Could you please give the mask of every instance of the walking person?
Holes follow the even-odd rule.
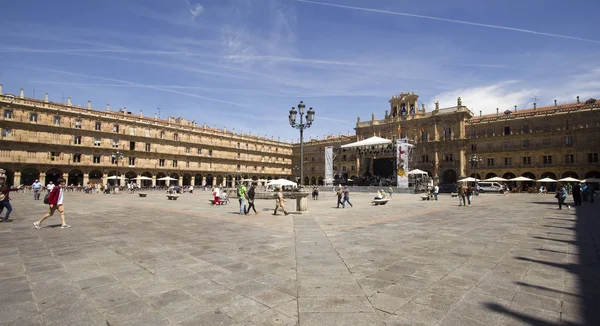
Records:
[[[237,191],[240,207],[240,215],[246,215],[246,206],[247,190],[243,183],[244,182],[240,182],[238,186],[238,193]]]
[[[439,200],[438,199],[439,189],[439,184],[437,184],[434,186],[433,193],[435,201]]]
[[[51,180],[46,186],[46,189],[48,192],[49,193],[53,190],[55,186]]]
[[[572,188],[572,195],[575,207],[576,206],[581,206],[582,204],[582,198],[581,187],[579,184],[575,184]]]
[[[54,214],[55,211],[58,210],[60,214],[61,218],[61,228],[69,228],[72,226],[66,223],[64,207],[63,201],[64,197],[64,193],[65,179],[61,178],[57,182],[57,186],[55,186],[48,196],[49,212],[42,217],[39,221],[33,223],[36,229],[40,229],[43,221]]]
[[[471,205],[472,198],[473,194],[473,188],[471,186],[467,186],[466,192],[466,196],[468,203],[469,208]]]
[[[565,187],[563,186],[559,187],[557,187],[557,189],[555,197],[556,198],[558,199],[559,208],[557,209],[562,210],[563,205],[567,206],[567,209],[570,209],[570,206],[565,204],[565,201],[567,197],[567,191]]]
[[[40,193],[42,186],[42,184],[36,179],[32,185],[32,187],[34,195],[34,200],[39,200],[40,198]]]
[[[466,186],[462,184],[459,184],[458,189],[459,206],[466,206]]]
[[[340,205],[344,206],[343,205],[342,199],[343,197],[343,190],[341,185],[340,184],[336,192],[337,198],[337,207],[335,208],[340,208]]]
[[[392,198],[393,192],[393,188],[390,186],[388,189],[388,193],[390,198]]]
[[[278,188],[278,192],[276,196],[276,206],[273,215],[277,215],[278,208],[282,208],[281,209],[284,213],[286,216],[290,214],[285,210],[284,203],[286,201],[283,197],[282,191],[282,187],[281,186]]]
[[[0,215],[5,207],[7,211],[5,216],[0,221],[1,222],[12,222],[9,218],[12,211],[12,207],[10,203],[10,199],[9,194],[12,191],[17,191],[21,189],[21,187],[9,187],[6,183],[6,177],[4,173],[3,174],[4,170],[0,170]]]
[[[253,183],[247,193],[248,206],[246,211],[246,215],[249,215],[250,213],[250,209],[252,208],[256,216],[257,214],[258,216],[258,211],[256,210],[254,202],[255,196],[255,189],[256,187]]]
[[[346,201],[352,208],[353,206],[349,199],[349,190],[348,186],[345,186],[343,190],[343,198],[342,205],[344,209]]]
[[[190,185],[189,190],[190,194],[193,194],[194,188],[194,186]]]

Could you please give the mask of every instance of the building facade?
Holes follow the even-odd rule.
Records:
[[[159,179],[170,176],[180,185],[217,185],[232,186],[239,179],[254,179],[291,178],[292,144],[268,138],[203,126],[183,119],[170,117],[165,121],[155,117],[144,117],[142,111],[135,115],[125,109],[111,112],[109,104],[104,111],[92,109],[90,101],[86,108],[72,105],[69,97],[67,104],[49,102],[47,92],[44,100],[25,98],[22,89],[19,96],[3,93],[0,85],[1,134],[0,139],[0,168],[7,170],[8,183],[29,185],[37,178],[44,184],[62,177],[66,178],[69,185],[78,185],[90,182],[106,184],[117,174],[139,184],[150,186],[170,184]],[[120,179],[120,185],[125,184],[126,180]]]

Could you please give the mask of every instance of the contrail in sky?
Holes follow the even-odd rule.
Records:
[[[595,40],[557,34],[541,32],[530,30],[497,25],[486,24],[466,21],[443,18],[438,17],[414,14],[392,11],[375,9],[360,7],[336,4],[307,0],[294,0],[299,2],[319,5],[347,9],[378,13],[392,15],[396,15],[417,18],[441,21],[460,24],[497,29],[532,34],[537,35],[581,41],[600,44],[600,40]]]

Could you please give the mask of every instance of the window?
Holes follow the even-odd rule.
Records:
[[[422,155],[421,160],[421,162],[429,162],[428,155]]]
[[[346,161],[346,155],[343,155],[343,161]]]
[[[529,148],[529,141],[530,140],[527,139],[523,140],[523,148]]]
[[[476,152],[477,150],[477,145],[475,144],[471,144],[471,150],[472,152]]]
[[[135,147],[136,143],[134,141],[130,141],[130,145],[129,146],[130,150],[133,150],[131,151],[135,150]]]
[[[135,164],[135,157],[129,157],[129,166],[134,166]]]
[[[353,171],[355,171],[355,167],[353,164],[351,167],[351,171],[355,172]]]
[[[511,134],[510,129],[509,125],[508,127],[507,125],[504,129],[504,135],[509,135]]]
[[[29,117],[29,121],[32,122],[37,123],[38,121],[38,114],[36,113],[31,113]]]
[[[505,141],[504,144],[504,148],[506,149],[510,149],[511,147],[511,141]]]
[[[145,146],[145,150],[146,152],[150,152],[151,150],[151,143],[146,143]]]
[[[101,146],[101,138],[97,137],[94,137],[94,146]]]
[[[190,154],[191,150],[190,147],[186,147],[185,152],[187,153],[185,154]]]
[[[598,153],[588,153],[588,163],[598,163]]]
[[[4,128],[3,127],[1,134],[4,137],[8,137],[12,136],[12,129]]]
[[[447,161],[453,161],[453,154],[445,154],[444,156],[444,160]]]
[[[510,157],[505,157],[504,160],[504,164],[507,168],[508,167],[512,166],[512,158]]]
[[[188,161],[186,161],[186,168],[189,168],[190,166],[190,162]]]
[[[75,120],[75,128],[80,129],[82,128],[82,121],[80,119],[76,119],[78,120]]]
[[[114,124],[113,127],[113,132],[118,133],[119,133],[119,126],[118,124]]]
[[[119,140],[117,139],[113,139],[113,142],[112,147],[114,148],[118,148],[119,146]]]
[[[136,129],[134,127],[130,127],[129,130],[130,130],[130,134],[131,136],[135,136],[136,134]]]
[[[212,157],[212,152],[214,151],[210,150],[209,151],[208,156],[211,157]]]
[[[342,166],[342,171],[345,172],[346,172],[346,166]]]
[[[177,160],[172,160],[172,167],[175,168],[177,167]]]
[[[101,163],[101,156],[99,155],[93,155],[93,163],[95,164],[97,164]]]
[[[543,163],[544,164],[552,164],[552,156],[550,155],[545,155],[542,157]]]
[[[54,116],[53,119],[53,123],[54,125],[58,125],[59,126],[60,124],[60,120],[61,122],[60,116]]]
[[[58,160],[58,159],[60,156],[60,152],[50,152],[50,160],[53,161]]]
[[[565,157],[565,164],[574,164],[574,155],[572,154],[566,154]]]
[[[238,141],[237,146],[237,148],[240,149],[241,147],[241,145]]]
[[[566,136],[565,139],[565,145],[570,146],[574,145],[573,144],[573,136]]]
[[[202,148],[198,147],[197,150],[197,154],[200,155],[202,154]]]
[[[477,130],[473,129],[471,131],[471,138],[476,138],[476,131]]]
[[[159,159],[159,165],[160,167],[164,167],[165,165],[165,159]]]
[[[531,157],[529,156],[525,157],[522,158],[523,164],[524,165],[531,165]]]
[[[239,172],[241,171],[241,165],[239,164],[237,165],[236,166],[236,171]]]
[[[73,154],[72,162],[76,163],[77,162],[81,162],[81,154],[77,153]]]
[[[524,124],[523,127],[523,133],[527,134],[530,133],[530,128],[528,124]]]
[[[551,129],[549,124],[545,124],[542,126],[542,130],[545,132],[549,132],[550,130]]]
[[[489,167],[493,167],[495,165],[494,158],[488,158],[487,161],[487,166]]]
[[[82,137],[80,136],[74,136],[74,144],[77,145],[81,145]]]
[[[14,117],[13,112],[13,110],[11,109],[5,109],[4,112],[3,117],[6,119],[12,119]]]
[[[254,167],[254,171],[258,171],[258,166],[255,165]],[[312,169],[312,172],[314,172],[314,167],[310,168]]]
[[[118,162],[118,158],[116,157],[111,156],[111,164],[117,164]]]
[[[241,157],[241,153],[237,153],[237,159],[240,159]]]
[[[162,131],[160,133],[160,139],[164,139],[165,135],[165,133],[166,132]]]
[[[490,128],[488,128],[487,132],[487,136],[490,137],[494,136],[493,135],[493,130]]]
[[[175,141],[179,141],[179,137],[177,133],[176,132],[173,136],[173,138]]]
[[[150,137],[151,133],[150,134],[150,129],[146,129],[145,131],[145,135],[146,137]]]
[[[96,121],[94,126],[94,130],[99,131],[101,131],[101,123],[100,121]]]

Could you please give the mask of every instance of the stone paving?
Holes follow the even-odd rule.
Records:
[[[379,325],[600,325],[600,276],[599,249],[600,241],[599,202],[568,210],[558,210],[553,196],[484,194],[475,198],[472,207],[459,207],[457,199],[443,194],[437,202],[424,202],[416,195],[395,195],[387,206],[370,207],[371,194],[352,194],[353,208],[336,209],[333,193],[322,193],[319,201],[309,200],[309,214],[272,215],[273,200],[257,200],[260,215],[240,216],[235,198],[229,205],[214,207],[208,204],[209,192],[182,195],[177,201],[168,201],[163,193],[154,192],[143,198],[131,194],[112,195],[67,193],[64,200],[70,229],[60,229],[58,216],[50,217],[39,231],[31,224],[47,211],[41,201],[33,201],[30,194],[13,194],[13,222],[0,224],[0,325]]]

